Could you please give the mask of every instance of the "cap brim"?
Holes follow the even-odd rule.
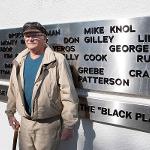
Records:
[[[23,33],[23,34],[32,33],[41,33],[41,31],[36,29],[27,29],[29,30],[25,30]]]

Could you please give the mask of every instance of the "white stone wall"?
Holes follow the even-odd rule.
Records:
[[[39,21],[43,24],[50,24],[68,22],[74,22],[83,21],[96,20],[109,19],[126,18],[130,18],[139,16],[149,16],[150,12],[149,7],[150,2],[147,0],[113,0],[95,0],[91,1],[87,0],[12,0],[7,0],[3,1],[1,0],[0,9],[0,29],[5,28],[18,27],[22,26],[25,22],[30,21]]]
[[[20,27],[27,21],[39,21],[44,25],[48,24],[65,23],[85,21],[91,21],[109,19],[129,18],[146,16],[150,16],[150,8],[149,10],[150,1],[146,0],[83,0],[7,0],[3,1],[1,0],[0,9],[0,29]],[[70,141],[66,142],[62,142],[60,146],[60,150],[122,150],[150,150],[150,134],[139,131],[102,124],[94,122],[87,120],[81,120],[76,127],[74,139]],[[10,150],[12,145],[12,140],[13,132],[9,126],[4,112],[6,104],[0,101],[0,144],[3,150]],[[129,99],[127,100],[131,101],[135,100],[138,104],[139,100],[143,103],[149,104],[149,100],[145,99]],[[116,95],[116,100],[121,100],[124,99]],[[109,97],[109,95],[102,94],[101,97]]]

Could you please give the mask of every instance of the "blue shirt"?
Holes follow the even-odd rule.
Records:
[[[30,56],[30,54],[28,54],[25,60],[24,69],[24,74],[23,72],[24,78],[24,94],[25,108],[28,114],[31,115],[31,107],[32,95],[35,79],[37,72],[42,61],[43,55],[43,53],[39,58],[35,59],[32,59]]]

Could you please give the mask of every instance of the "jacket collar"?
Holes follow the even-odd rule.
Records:
[[[54,52],[47,44],[46,50],[45,48],[44,56],[42,61],[42,65],[48,64],[56,60]],[[30,52],[28,48],[27,48],[20,53],[18,55],[14,60],[13,62],[16,62],[16,60],[18,64],[21,65],[24,60],[29,52]]]
[[[56,60],[56,58],[53,50],[47,45],[47,47],[45,51],[43,59],[42,64],[48,64]]]

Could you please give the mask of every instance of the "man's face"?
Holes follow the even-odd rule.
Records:
[[[44,46],[45,48],[46,41],[46,37],[43,33],[39,32],[32,32],[24,34],[24,37],[25,43],[28,49],[34,51],[38,51],[43,50]]]

